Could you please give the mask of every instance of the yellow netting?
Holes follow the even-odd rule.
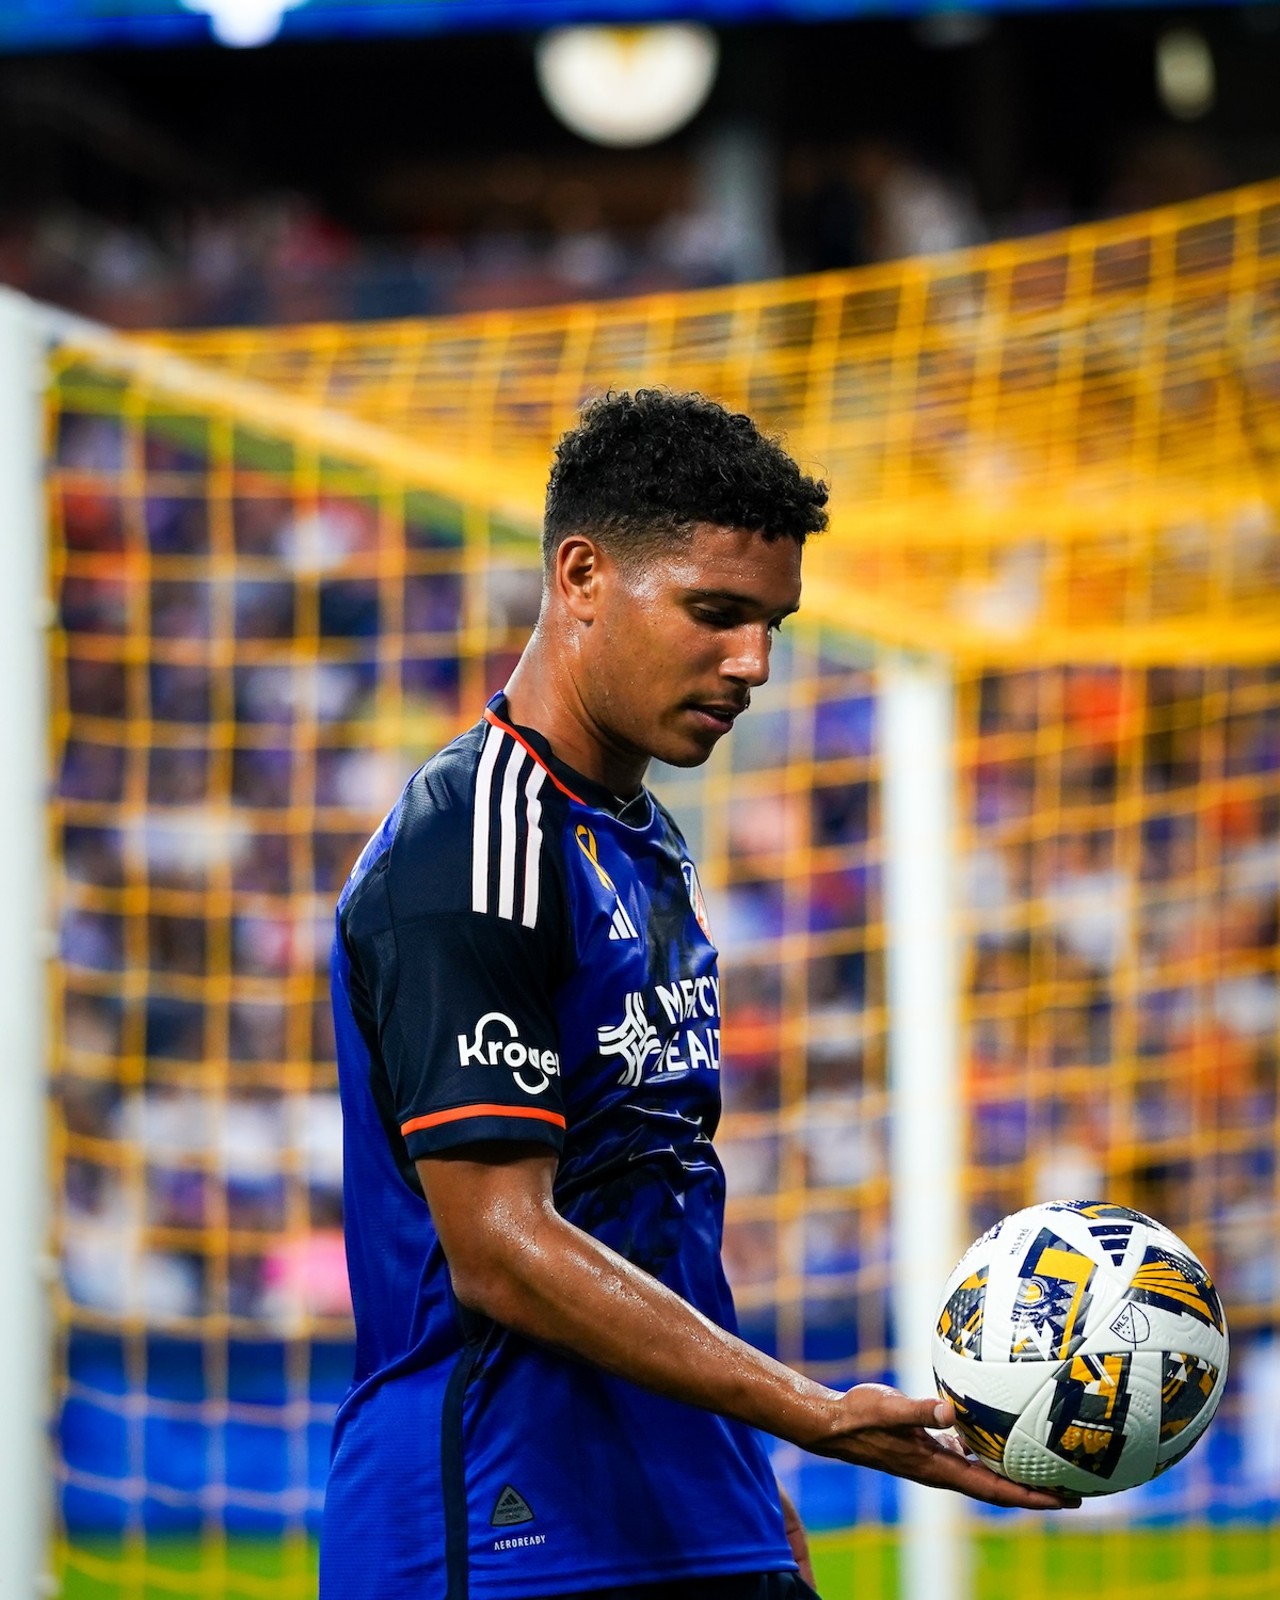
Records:
[[[651,382],[704,390],[786,431],[795,451],[831,474],[837,538],[815,548],[810,565],[811,605],[862,634],[983,659],[1161,660],[1183,655],[1232,660],[1269,658],[1279,618],[1280,549],[1273,518],[1280,447],[1280,182],[1162,212],[953,256],[804,279],[620,303],[412,323],[182,335],[168,345],[312,406],[359,417],[399,465],[418,451],[418,472],[437,487],[537,516],[549,448],[584,393]]]
[[[1280,1369],[1271,1336],[1280,1306],[1280,1199],[1275,1158],[1280,1142],[1280,666],[1191,666],[1068,667],[962,673],[957,689],[958,852],[966,942],[964,1065],[970,1131],[966,1185],[974,1230],[1035,1199],[1094,1193],[1158,1216],[1203,1254],[1226,1298],[1233,1339],[1233,1380],[1208,1441],[1162,1483],[1164,1496],[1113,1508],[1118,1525],[1083,1565],[1064,1564],[1061,1528],[1032,1537],[1014,1568],[1006,1552],[990,1563],[1022,1592],[1051,1594],[1067,1572],[1105,1595],[1262,1596],[1275,1590],[1280,1541],[1271,1518],[1280,1479],[1266,1416]],[[1161,1513],[1177,1531],[1135,1533],[1123,1527],[1135,1513]],[[1207,1533],[1203,1519],[1239,1524]]]
[[[68,1595],[306,1596],[328,1418],[350,1368],[337,1213],[336,1101],[324,973],[333,898],[358,845],[419,758],[469,722],[516,658],[537,604],[536,511],[549,443],[587,389],[644,380],[696,385],[787,427],[796,450],[832,473],[837,526],[806,557],[808,624],[785,631],[774,681],[710,768],[658,776],[700,855],[726,971],[724,1156],[734,1192],[725,1251],[750,1335],[835,1382],[891,1367],[877,655],[868,641],[948,649],[956,662],[957,857],[963,893],[972,1228],[1032,1198],[1096,1185],[1162,1215],[1211,1260],[1243,1343],[1219,1436],[1168,1479],[1178,1536],[1129,1530],[1130,1502],[1105,1534],[983,1533],[979,1593],[1267,1597],[1275,1588],[1274,1354],[1262,1337],[1280,1311],[1276,1173],[1280,878],[1280,552],[1268,495],[1280,380],[1272,285],[1280,274],[1280,185],[1188,208],[945,261],[671,299],[458,322],[191,336],[173,353],[84,334],[53,355],[48,465],[54,598],[53,835],[62,942],[55,983],[61,1560]],[[881,1523],[889,1513],[875,1480],[782,1457],[819,1521]],[[892,1562],[862,1534],[856,1593],[874,1600]],[[833,1546],[827,1600],[854,1592]],[[1254,1520],[1211,1536],[1207,1514]]]

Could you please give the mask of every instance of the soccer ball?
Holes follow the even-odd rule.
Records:
[[[1228,1339],[1222,1302],[1203,1264],[1176,1235],[1151,1218],[1122,1206],[1076,1200],[1034,1205],[1004,1218],[970,1247],[945,1286],[932,1344],[939,1394],[954,1402],[958,1429],[971,1450],[999,1474],[1025,1484],[1100,1496],[1138,1485],[1164,1472],[1187,1454],[1209,1425],[1221,1399],[1228,1365]]]

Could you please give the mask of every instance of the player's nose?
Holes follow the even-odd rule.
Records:
[[[744,683],[751,689],[768,682],[771,635],[767,625],[736,631],[733,641],[733,653],[724,660],[721,671],[723,676]]]

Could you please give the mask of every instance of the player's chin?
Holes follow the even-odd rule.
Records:
[[[664,748],[654,752],[660,760],[677,767],[694,767],[706,761],[723,738],[732,731],[737,713],[732,713],[697,702],[684,702],[662,718],[660,728]]]
[[[665,730],[665,735],[652,751],[655,758],[668,765],[679,768],[687,768],[699,766],[707,761],[722,738],[731,730],[727,727],[717,730],[708,728],[694,731],[676,730]]]

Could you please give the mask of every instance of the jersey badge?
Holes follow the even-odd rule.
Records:
[[[687,858],[681,861],[681,868],[692,909],[699,928],[710,943],[714,943],[710,922],[697,871],[693,861]]]

